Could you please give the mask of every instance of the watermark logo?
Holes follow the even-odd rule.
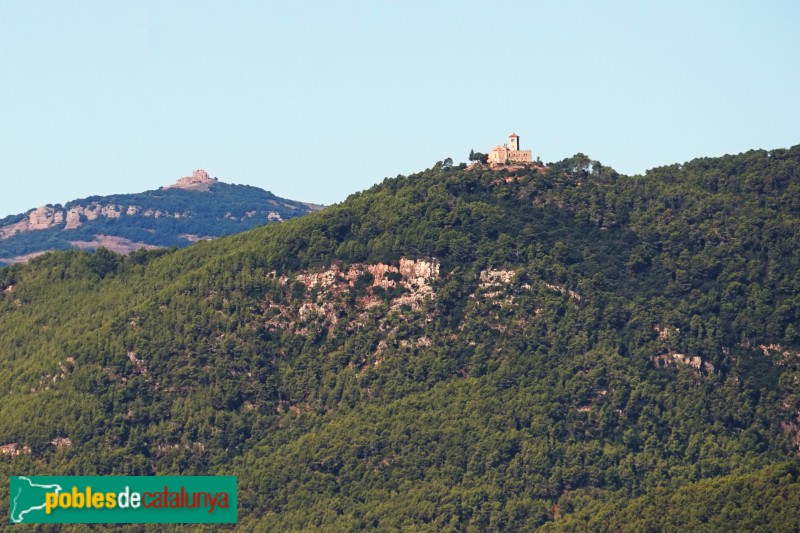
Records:
[[[233,476],[15,476],[10,478],[10,523],[237,523],[237,477]]]

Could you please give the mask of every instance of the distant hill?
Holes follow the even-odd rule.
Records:
[[[90,197],[69,202],[64,205],[46,205],[0,219],[0,264],[22,263],[47,251],[75,248],[92,250],[102,246],[118,253],[127,253],[141,248],[180,247],[202,240],[236,233],[269,223],[278,222],[320,210],[321,206],[282,198],[256,187],[223,183],[211,177],[203,170],[196,170],[192,176],[179,179],[174,185],[140,193]]]

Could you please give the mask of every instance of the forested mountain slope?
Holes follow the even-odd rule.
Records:
[[[109,253],[60,252],[0,270],[0,416],[1,474],[238,474],[242,528],[345,530],[355,528],[442,530],[532,529],[567,530],[715,529],[777,531],[800,528],[800,432],[800,274],[800,146],[786,150],[758,151],[654,169],[643,176],[624,176],[581,155],[548,166],[509,170],[436,166],[419,174],[391,179],[322,212],[174,251],[139,251],[126,258]],[[0,486],[0,508],[8,506],[7,486]]]

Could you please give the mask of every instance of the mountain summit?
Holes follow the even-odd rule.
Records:
[[[46,205],[0,220],[0,264],[24,262],[45,252],[60,249],[95,249],[101,246],[120,253],[127,253],[137,249],[187,245],[197,241],[240,232],[264,224],[281,221],[319,210],[321,206],[280,198],[267,191],[251,186],[226,184],[211,176],[204,170],[198,169],[191,176],[180,178],[172,185],[140,193],[90,197],[69,202],[64,205]]]
[[[197,169],[191,176],[180,178],[173,185],[166,187],[162,187],[162,189],[178,188],[190,190],[197,190],[208,191],[211,185],[217,182],[217,178],[211,178],[205,170]]]

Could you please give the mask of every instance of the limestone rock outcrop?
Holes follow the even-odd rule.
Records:
[[[54,209],[53,207],[47,206],[36,208],[29,216],[29,228],[33,230],[42,229],[47,229],[63,222],[63,211]]]
[[[207,190],[209,186],[218,180],[215,178],[211,178],[206,171],[202,169],[198,169],[193,172],[191,176],[180,178],[173,185],[164,188],[168,189],[171,188],[180,188],[198,190]]]

